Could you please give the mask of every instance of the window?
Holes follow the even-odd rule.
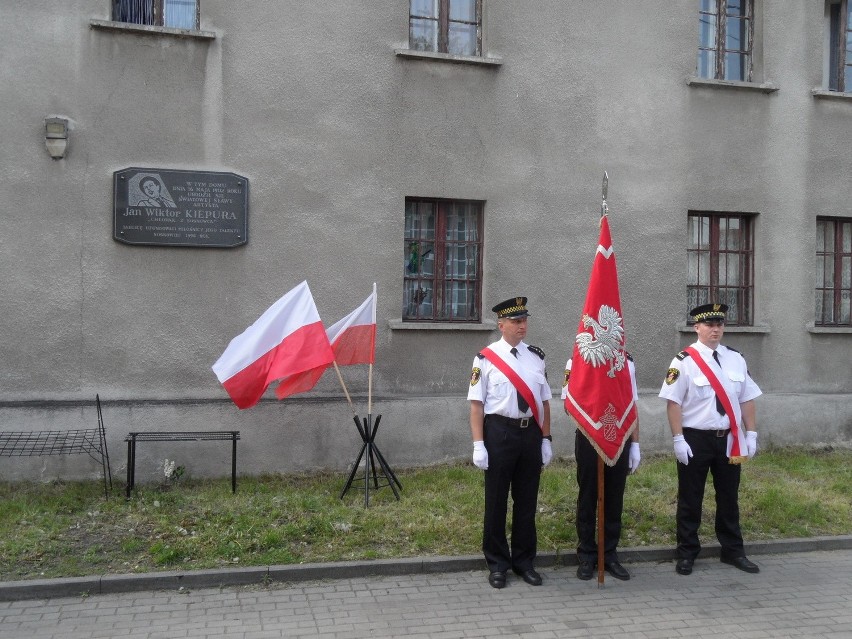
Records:
[[[751,325],[753,321],[753,216],[745,214],[690,212],[688,219],[689,242],[688,251],[688,309],[707,303],[715,302],[728,304],[727,323],[733,325]]]
[[[832,218],[817,218],[816,240],[816,293],[815,324],[827,326],[852,326],[852,313],[850,313],[850,297],[852,297],[852,219]]]
[[[114,21],[138,24],[197,30],[199,26],[198,0],[113,0],[112,18]]]
[[[482,202],[407,198],[405,210],[405,229],[403,262],[404,284],[402,319],[408,321],[479,322],[481,317],[482,229]]]
[[[483,0],[410,0],[409,48],[420,51],[436,52],[467,56],[481,56],[481,5]]]
[[[852,91],[852,4],[847,0],[830,0],[827,5],[829,24],[829,51],[828,88],[832,91],[844,92]]]
[[[697,73],[700,78],[748,82],[752,81],[752,53],[754,28],[753,11],[753,0],[699,0],[699,44]]]

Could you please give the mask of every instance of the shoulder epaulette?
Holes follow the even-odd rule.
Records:
[[[628,360],[630,361],[634,361],[634,359],[630,353],[626,351],[625,350],[625,354]]]
[[[545,358],[545,354],[543,350],[536,346],[528,345],[528,350],[539,356],[542,360]]]
[[[682,350],[676,355],[676,359],[683,361],[685,358],[689,356],[689,355],[688,351]]]
[[[739,354],[743,354],[741,352],[734,348],[727,346],[726,347],[727,349],[731,351],[735,352]]]
[[[481,352],[477,354],[477,357],[480,359],[486,358],[485,357]]]

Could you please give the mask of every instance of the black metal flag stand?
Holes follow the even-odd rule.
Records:
[[[369,507],[370,489],[376,490],[385,486],[390,486],[397,500],[400,500],[399,491],[403,487],[375,443],[375,438],[382,415],[377,415],[374,424],[370,413],[363,420],[363,426],[360,418],[356,414],[353,418],[363,443],[357,458],[354,463],[345,486],[340,495],[341,500],[348,491],[352,485],[361,462],[364,458],[364,493],[365,507]]]

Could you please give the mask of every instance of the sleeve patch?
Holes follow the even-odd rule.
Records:
[[[567,387],[568,386],[570,377],[571,369],[566,368],[564,374],[564,378],[563,387]]]
[[[478,367],[474,367],[471,374],[470,382],[470,386],[475,386],[479,381],[481,377],[481,369]]]
[[[679,369],[673,367],[668,369],[667,374],[665,380],[666,385],[671,385],[675,383],[679,377],[680,373]]]

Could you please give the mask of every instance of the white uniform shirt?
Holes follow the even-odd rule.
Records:
[[[704,430],[725,429],[730,428],[730,421],[727,415],[720,415],[716,409],[715,392],[707,378],[690,355],[682,359],[676,358],[672,360],[666,379],[658,396],[678,403],[682,409],[682,427]],[[697,341],[691,345],[708,365],[722,384],[732,402],[732,406],[738,425],[742,425],[741,405],[759,396],[763,393],[749,375],[745,360],[738,352],[721,345],[717,349],[720,365],[713,358],[713,350]]]
[[[484,405],[484,413],[501,415],[510,418],[532,417],[532,412],[529,408],[524,414],[519,410],[517,401],[518,393],[508,377],[504,374],[486,358],[476,356],[473,362],[473,367],[467,399],[481,401]],[[530,389],[542,402],[550,400],[552,393],[545,375],[545,362],[524,343],[520,342],[517,347],[517,359],[514,368]],[[507,362],[516,357],[510,353],[511,347],[503,338],[488,347]]]

